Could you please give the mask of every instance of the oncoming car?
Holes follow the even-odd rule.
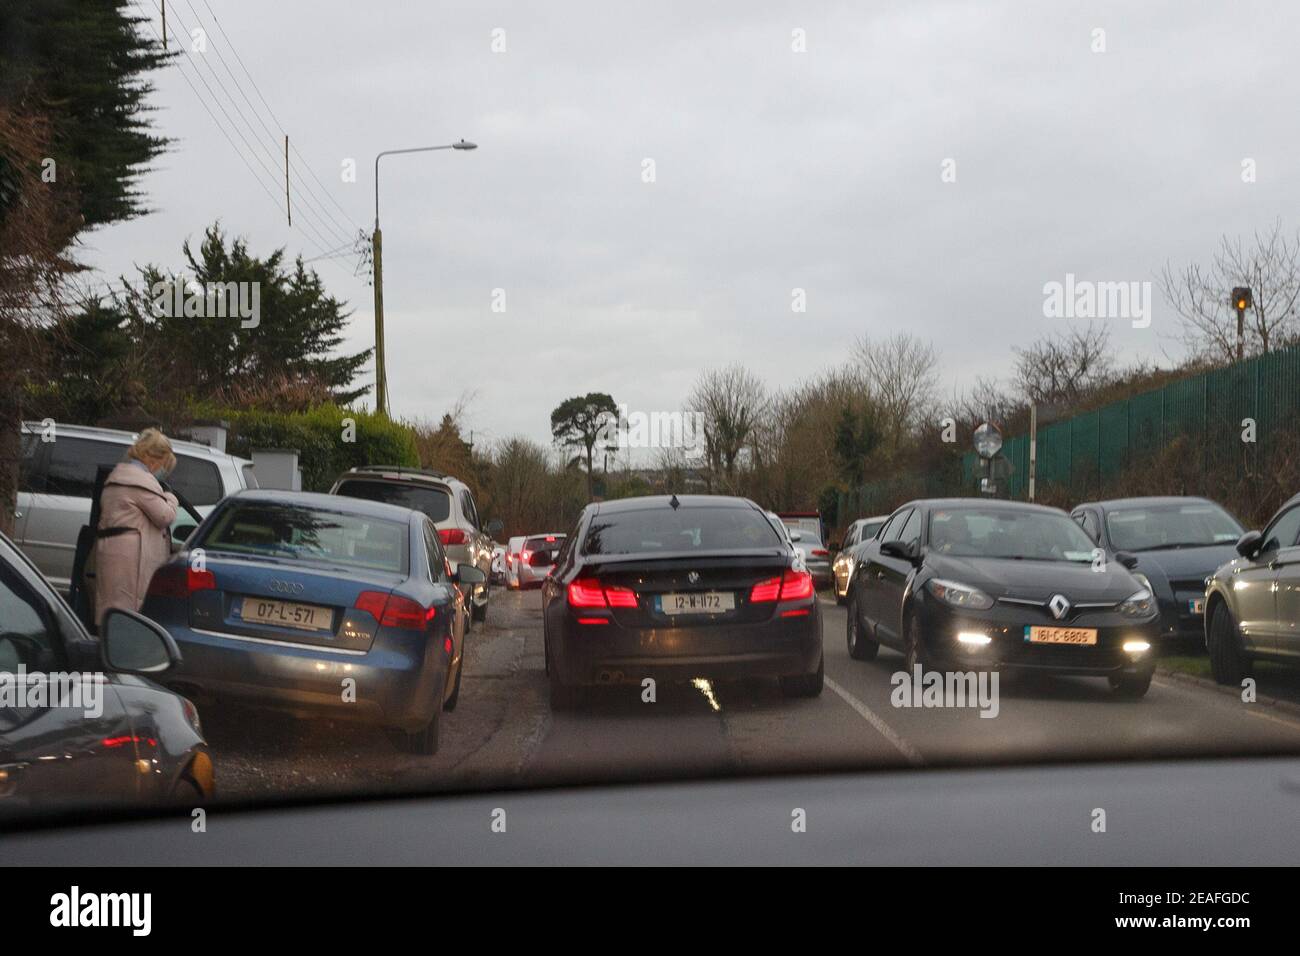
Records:
[[[595,684],[640,683],[646,676],[674,680],[776,677],[787,696],[818,696],[824,684],[821,619],[811,575],[796,563],[789,545],[757,505],[743,498],[694,495],[632,498],[587,505],[542,590],[545,658],[553,708],[565,709],[580,702],[585,688]]]
[[[201,524],[184,549],[154,575],[144,607],[146,613],[169,630],[182,650],[183,661],[166,676],[167,683],[202,700],[218,699],[357,720],[388,728],[399,747],[422,754],[438,750],[441,711],[455,708],[460,692],[467,611],[456,584],[482,584],[483,572],[467,564],[452,573],[433,522],[424,513],[396,506],[332,495],[255,491],[229,497]],[[348,679],[355,698],[342,692]]]
[[[878,536],[863,548],[849,589],[846,638],[851,657],[861,660],[874,658],[882,644],[905,653],[905,670],[1012,669],[1105,677],[1120,696],[1139,697],[1146,693],[1154,672],[1158,614],[1154,597],[1119,561],[1096,562],[1096,545],[1062,510],[1037,505],[975,499],[916,500],[896,510]]]

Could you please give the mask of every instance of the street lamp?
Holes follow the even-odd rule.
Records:
[[[469,151],[477,148],[477,144],[462,139],[455,143],[443,145],[392,150],[380,152],[375,159],[375,220],[372,243],[374,278],[375,324],[376,411],[382,415],[387,415],[387,387],[384,342],[382,277],[382,237],[379,222],[379,160],[385,156],[451,149]]]

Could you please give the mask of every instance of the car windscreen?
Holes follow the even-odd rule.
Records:
[[[983,508],[938,509],[931,515],[929,545],[931,550],[943,555],[1054,561],[1091,561],[1096,546],[1077,524],[1063,514],[1013,509]]]
[[[339,495],[392,504],[422,512],[436,523],[444,521],[450,516],[451,498],[450,493],[442,489],[412,482],[402,482],[378,480],[347,480],[340,483],[336,491]]]
[[[1243,529],[1233,517],[1216,505],[1206,502],[1154,505],[1107,511],[1106,520],[1111,543],[1116,550],[1137,551],[1230,544],[1241,536]]]
[[[221,510],[193,547],[201,547],[208,551],[296,560],[340,566],[406,573],[408,562],[408,527],[394,520],[346,514],[284,502],[236,502]]]
[[[526,540],[522,550],[531,552],[542,551],[554,551],[563,546],[564,542],[565,536],[561,535],[551,535],[533,537]]]
[[[702,506],[673,509],[668,507],[600,513],[594,518],[583,543],[583,553],[589,555],[626,554],[661,551],[722,550],[747,549],[781,546],[782,540],[763,513],[752,508]]]

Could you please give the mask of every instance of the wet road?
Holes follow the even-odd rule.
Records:
[[[1300,718],[1262,703],[1244,704],[1237,697],[1159,675],[1141,701],[1116,700],[1103,680],[1067,677],[1000,680],[994,713],[992,707],[897,707],[891,675],[902,668],[902,656],[883,648],[875,662],[853,661],[845,651],[845,612],[823,597],[827,687],[817,700],[786,700],[775,682],[658,686],[654,703],[643,703],[640,686],[602,688],[582,712],[551,714],[544,671],[539,594],[496,591],[487,623],[476,625],[468,640],[467,662],[458,709],[444,716],[441,751],[430,758],[399,753],[380,731],[335,721],[299,719],[209,706],[202,715],[216,762],[219,797],[239,799],[300,794],[420,789],[456,789],[809,770],[1166,756],[1300,752]]]

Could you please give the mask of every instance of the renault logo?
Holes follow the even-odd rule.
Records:
[[[1069,613],[1071,606],[1069,600],[1060,594],[1054,594],[1048,602],[1048,607],[1055,619],[1059,620],[1065,617]]]
[[[700,576],[697,571],[691,571],[688,575],[688,579],[689,583],[694,584],[698,583]]]

